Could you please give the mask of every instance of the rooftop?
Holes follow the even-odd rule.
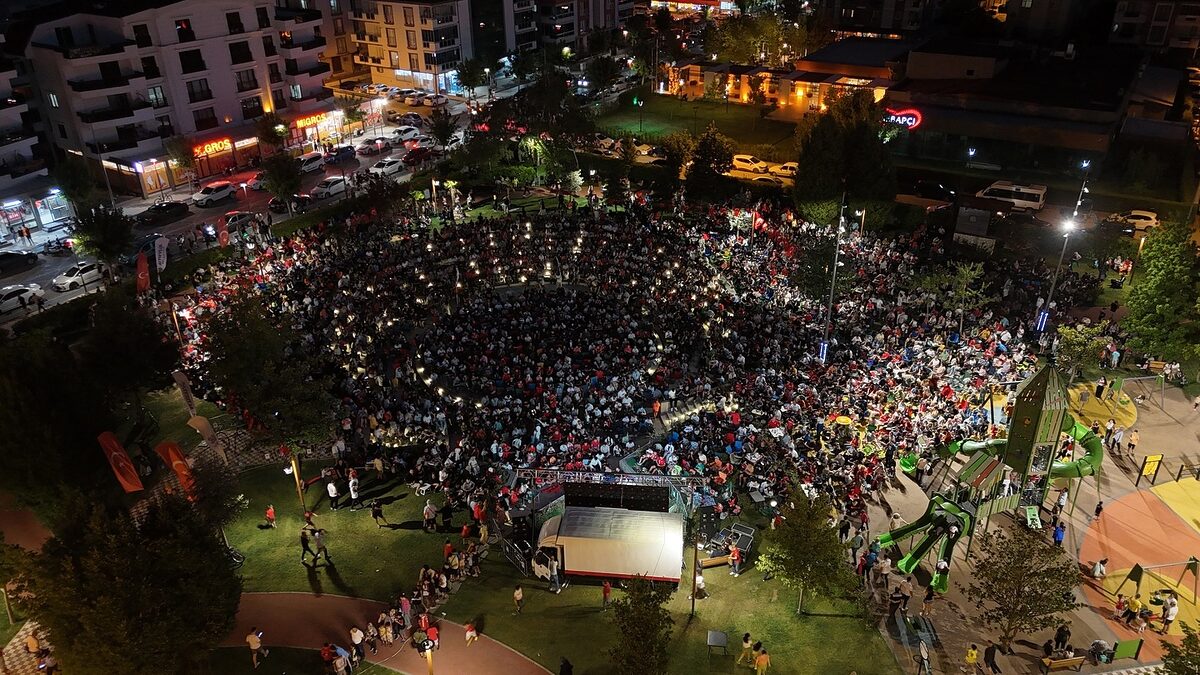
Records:
[[[848,38],[835,42],[808,55],[801,60],[807,62],[819,62],[857,66],[876,67],[884,67],[890,62],[895,62],[914,48],[915,43],[907,40],[894,40],[878,38]]]
[[[911,51],[924,53],[952,55],[975,57],[987,57],[1001,59],[1012,55],[1012,48],[993,43],[980,42],[967,40],[950,36],[943,36],[930,40],[918,47],[914,47]]]

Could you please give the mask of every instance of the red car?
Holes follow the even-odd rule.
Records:
[[[402,161],[409,166],[415,166],[436,157],[436,153],[433,149],[429,148],[418,147],[413,149],[406,154]]]

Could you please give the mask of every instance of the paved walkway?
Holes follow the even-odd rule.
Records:
[[[245,646],[244,639],[253,625],[264,632],[263,640],[266,645],[316,649],[331,641],[349,648],[348,628],[354,624],[361,626],[368,618],[374,619],[386,605],[376,601],[324,594],[319,596],[303,593],[245,593],[242,597],[234,629],[223,644],[227,646]],[[438,620],[441,648],[434,653],[435,672],[456,673],[522,675],[544,675],[549,671],[505,645],[483,635],[470,647],[465,646],[463,626],[442,618]],[[390,647],[381,644],[377,655],[367,654],[367,661],[406,673],[425,673],[429,667],[411,646],[403,646],[398,642]]]

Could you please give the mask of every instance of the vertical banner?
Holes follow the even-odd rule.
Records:
[[[147,257],[144,251],[138,253],[136,260],[136,290],[138,294],[144,293],[149,290],[150,280]]]
[[[169,239],[163,236],[156,239],[154,246],[156,269],[159,273],[165,270],[167,263]]]
[[[227,226],[224,219],[218,220],[217,229],[217,235],[219,244],[222,249],[228,246],[230,241],[230,237]]]
[[[190,466],[185,455],[176,443],[172,441],[164,441],[155,447],[155,451],[177,476],[181,486],[189,499],[193,498],[194,481]]]
[[[140,491],[144,488],[137,471],[126,451],[112,432],[107,431],[100,434],[97,439],[117,479],[127,494]]]
[[[176,383],[181,395],[184,404],[189,413],[189,417],[197,417],[197,409],[193,393],[190,386],[190,382],[185,373],[176,370],[173,374],[173,378]]]
[[[228,459],[225,446],[216,434],[210,422],[206,417],[197,415],[192,417],[188,420],[187,424],[198,432],[209,446],[215,450],[226,464],[228,464]]]

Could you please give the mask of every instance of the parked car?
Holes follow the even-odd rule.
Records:
[[[258,191],[265,189],[265,173],[260,171],[253,176],[247,183],[247,185],[250,189]]]
[[[290,200],[293,212],[303,212],[310,206],[314,204],[315,200],[310,194],[294,194]],[[268,209],[273,212],[278,213],[285,213],[288,211],[287,202],[275,197],[268,202]]]
[[[15,271],[25,269],[34,265],[38,262],[38,255],[36,252],[20,249],[0,251],[0,274],[6,274]]]
[[[762,175],[754,178],[752,182],[768,184],[778,187],[782,187],[784,184],[783,180],[777,176],[773,175]]]
[[[356,155],[356,151],[354,147],[349,145],[340,145],[333,148],[332,152],[326,153],[326,163],[337,163],[354,159]]]
[[[204,186],[200,191],[192,194],[192,200],[197,206],[204,207],[227,198],[233,197],[236,191],[235,187],[228,181],[217,181]]]
[[[393,133],[397,140],[402,142],[407,141],[420,135],[420,131],[414,126],[409,126],[401,126],[394,130]]]
[[[72,290],[87,285],[98,283],[103,279],[105,267],[102,263],[92,262],[79,262],[69,268],[52,280],[51,285],[57,291],[62,292]]]
[[[388,96],[393,99],[403,100],[417,91],[410,88],[402,88],[396,87],[394,91],[389,91]]]
[[[254,220],[255,214],[250,212],[242,211],[229,211],[224,216],[226,225],[229,230],[239,229],[243,227]]]
[[[393,144],[386,138],[381,136],[363,140],[356,148],[356,153],[360,155],[368,155],[377,154],[391,148]]]
[[[735,154],[732,158],[732,169],[758,173],[767,173],[770,167],[763,161],[752,155],[742,154]]]
[[[931,199],[940,201],[951,202],[955,200],[956,192],[937,182],[924,180],[917,180],[914,184],[912,189],[913,195],[926,199]]]
[[[323,170],[325,162],[324,153],[314,151],[303,155],[298,158],[299,168],[301,173],[309,173]]]
[[[347,189],[347,179],[341,176],[333,176],[325,179],[318,183],[310,193],[313,198],[318,199],[325,199],[336,195],[345,193]]]
[[[174,222],[186,216],[189,212],[188,204],[181,202],[167,201],[154,204],[141,213],[134,216],[135,226],[140,227],[147,227]]]
[[[417,90],[404,98],[404,103],[408,105],[422,105],[424,99],[427,95],[427,93],[419,90]]]
[[[420,134],[404,142],[404,147],[410,150],[417,148],[432,148],[437,145],[430,135]]]
[[[420,113],[409,111],[400,116],[399,121],[400,124],[417,127],[419,128],[425,124],[425,119]]]
[[[1123,225],[1132,227],[1131,235],[1136,236],[1140,234],[1146,234],[1150,231],[1158,227],[1159,222],[1157,213],[1152,211],[1135,209],[1110,215],[1107,220]]]
[[[1039,218],[1033,213],[1021,211],[1015,211],[999,218],[999,224],[1006,227],[1031,226],[1041,228],[1048,228],[1052,227],[1052,223]]]
[[[0,314],[8,312],[22,307],[21,300],[25,301],[25,307],[35,307],[38,299],[43,297],[45,293],[38,284],[19,284],[0,287]]]
[[[432,159],[436,154],[433,149],[426,147],[417,147],[407,153],[402,160],[405,165],[411,166],[415,166],[425,161]]]
[[[380,161],[368,169],[368,173],[381,176],[388,176],[400,173],[404,169],[404,164],[399,158],[388,158]]]
[[[135,265],[138,254],[144,252],[151,261],[153,262],[155,242],[164,235],[160,233],[151,233],[144,236],[135,241],[131,248],[118,257],[118,261],[122,266],[131,267]]]
[[[425,97],[422,102],[425,107],[437,107],[446,105],[448,102],[448,98],[444,95],[436,94]]]
[[[790,178],[794,178],[798,172],[798,162],[786,162],[770,168],[770,173],[775,176]]]

